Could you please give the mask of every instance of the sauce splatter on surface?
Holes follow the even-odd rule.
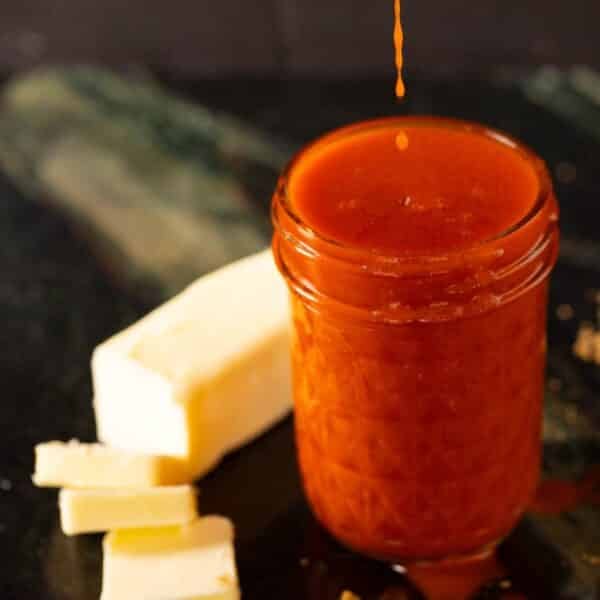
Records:
[[[406,574],[408,578],[423,594],[429,600],[463,600],[471,598],[487,586],[500,581],[510,590],[510,583],[506,578],[507,574],[494,552],[490,552],[476,557],[444,563],[418,564],[406,567]]]
[[[556,515],[573,510],[582,504],[600,504],[600,465],[591,469],[580,481],[551,480],[543,481],[530,508],[532,512],[548,515]]]

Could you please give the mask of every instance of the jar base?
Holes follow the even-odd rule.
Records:
[[[410,568],[448,568],[482,562],[495,555],[498,547],[505,538],[502,538],[496,541],[491,542],[480,548],[475,550],[462,553],[452,554],[447,556],[431,558],[421,558],[407,557],[392,561],[387,559],[384,561],[391,564],[394,571],[401,573],[406,571]]]
[[[475,548],[443,554],[418,555],[400,552],[379,552],[370,550],[352,542],[339,535],[333,533],[320,519],[316,517],[322,528],[340,545],[354,553],[376,561],[389,564],[396,571],[400,573],[409,566],[423,568],[431,566],[443,567],[455,565],[462,565],[485,560],[495,555],[497,549],[507,536],[508,532],[501,534],[493,540]]]

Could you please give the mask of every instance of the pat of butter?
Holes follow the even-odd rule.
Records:
[[[104,554],[102,600],[236,600],[240,598],[233,546],[233,527],[229,520],[221,517],[207,516],[182,527],[121,531],[115,531],[106,535],[103,542]]]
[[[94,352],[92,365],[98,438],[109,445],[126,450],[177,457],[186,465],[190,479],[200,476],[216,465],[224,455],[257,437],[286,415],[291,409],[287,289],[275,266],[270,251],[265,251],[230,265],[199,280],[179,295],[126,330],[99,346]]]
[[[186,478],[185,473],[178,461],[172,458],[123,451],[107,447],[100,444],[86,444],[73,440],[67,443],[56,441],[39,444],[35,447],[35,472],[32,478],[35,485],[43,487],[112,488],[146,487],[182,483]]]
[[[61,489],[59,497],[60,516],[63,532],[67,535],[101,532],[116,529],[158,527],[186,524],[197,518],[196,497],[194,488],[188,485],[178,486],[120,490],[98,489]]]

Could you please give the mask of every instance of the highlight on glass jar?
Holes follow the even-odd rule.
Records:
[[[428,118],[391,118],[362,123],[330,133],[301,151],[281,176],[273,201],[273,250],[279,268],[289,285],[293,319],[292,354],[297,453],[306,496],[319,522],[344,545],[383,560],[438,559],[474,554],[494,546],[514,527],[533,496],[539,479],[548,281],[558,251],[558,208],[545,165],[531,151],[503,134],[469,123]]]

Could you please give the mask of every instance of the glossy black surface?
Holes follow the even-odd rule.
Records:
[[[90,352],[99,341],[136,319],[156,303],[149,289],[126,294],[67,222],[39,199],[24,198],[0,177],[0,367],[3,394],[0,403],[0,600],[86,600],[99,597],[101,556],[99,536],[65,538],[59,530],[55,491],[35,489],[30,482],[33,444],[50,439],[94,439],[89,370]],[[600,423],[595,372],[572,358],[570,349],[579,319],[593,318],[593,305],[585,298],[594,287],[600,287],[599,221],[600,217],[600,147],[589,137],[525,101],[517,89],[475,81],[433,84],[409,81],[409,99],[401,108],[392,99],[392,81],[332,84],[313,82],[208,82],[191,85],[172,81],[170,85],[205,103],[236,114],[298,145],[333,127],[362,118],[401,112],[429,113],[474,119],[504,129],[533,146],[549,163],[554,172],[560,164],[575,167],[577,176],[557,185],[562,207],[562,230],[568,240],[588,240],[588,254],[563,254],[552,284],[550,381],[560,381],[562,401],[585,411],[597,432]],[[352,589],[366,600],[379,599],[386,589],[389,598],[418,598],[419,594],[387,566],[355,557],[337,546],[314,523],[304,503],[295,466],[291,420],[286,422],[258,441],[229,458],[200,484],[202,512],[220,512],[233,518],[237,527],[238,562],[245,599],[335,600],[343,589]],[[587,436],[547,444],[546,465],[549,470],[577,474],[600,457],[594,430]],[[271,175],[253,174],[251,180],[256,200],[266,210],[274,183]],[[567,303],[575,307],[576,318],[563,323],[554,317],[557,305]],[[517,586],[541,590],[530,572],[516,581]],[[574,530],[583,538],[595,522],[582,517]],[[496,589],[482,590],[481,598],[498,597]]]

